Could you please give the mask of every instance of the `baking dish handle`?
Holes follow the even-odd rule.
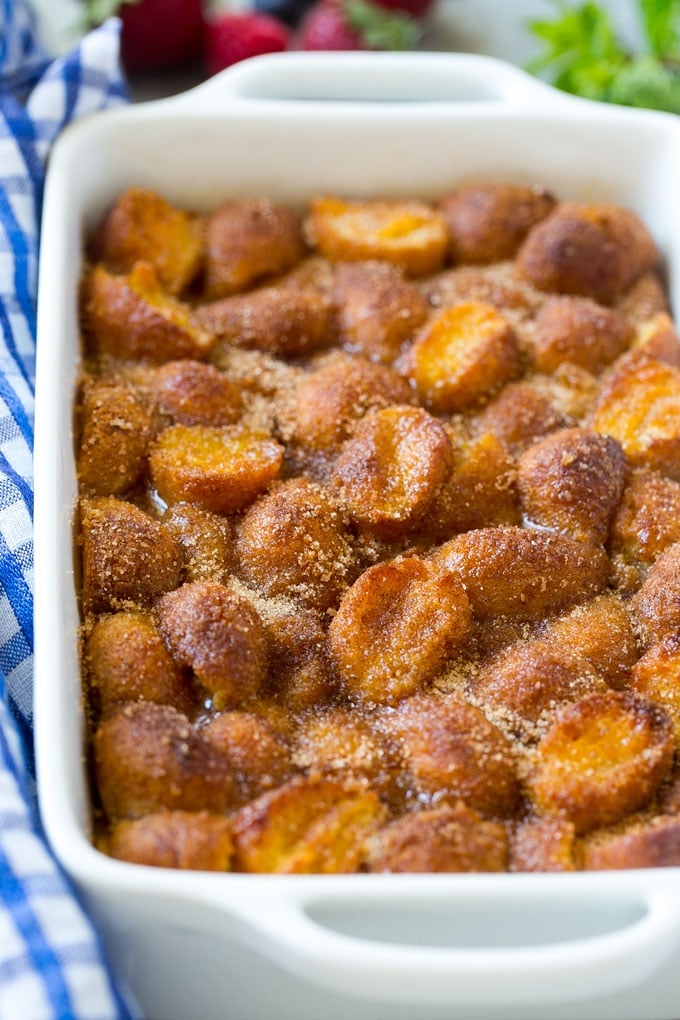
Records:
[[[477,1006],[548,1005],[605,996],[639,986],[657,974],[680,947],[680,911],[676,900],[661,888],[634,902],[629,894],[611,898],[574,896],[568,889],[545,897],[483,897],[461,895],[461,886],[450,901],[434,885],[430,894],[400,890],[388,880],[383,895],[335,892],[306,897],[255,894],[238,910],[240,938],[249,927],[258,952],[267,951],[282,967],[331,991],[374,1001]],[[527,924],[527,908],[535,917]],[[408,877],[399,875],[397,880],[408,883]],[[486,933],[480,940],[480,922]]]
[[[228,102],[350,102],[356,112],[357,104],[385,104],[422,102],[520,105],[533,108],[564,104],[569,106],[588,103],[551,87],[507,61],[482,55],[444,52],[356,52],[286,52],[255,57],[236,64],[168,102],[175,108],[184,103],[206,111],[221,109]]]

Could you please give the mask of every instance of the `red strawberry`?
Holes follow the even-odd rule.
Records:
[[[99,23],[110,15],[117,14],[122,20],[121,41],[121,59],[126,71],[155,71],[188,64],[200,57],[204,24],[202,0],[85,0],[85,21],[94,24]]]
[[[436,0],[374,0],[372,1],[390,11],[398,11],[406,14],[416,19],[421,19],[426,17],[435,5]]]
[[[241,60],[263,54],[287,50],[291,40],[291,31],[282,21],[268,14],[247,11],[242,13],[227,13],[217,17],[207,23],[204,44],[204,59],[208,73],[213,74]]]
[[[299,44],[303,50],[405,50],[414,48],[418,40],[419,31],[415,20],[402,13],[390,12],[368,0],[319,0],[303,19],[300,29]]]

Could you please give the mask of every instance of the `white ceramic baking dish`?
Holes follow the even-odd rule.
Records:
[[[357,195],[437,195],[461,182],[486,178],[542,183],[564,198],[619,201],[640,213],[666,255],[674,307],[680,307],[680,118],[608,107],[564,97],[507,64],[479,56],[420,54],[287,54],[249,60],[182,96],[99,115],[67,129],[52,154],[46,189],[40,277],[35,471],[36,641],[35,712],[39,793],[44,824],[53,848],[101,924],[117,970],[134,988],[149,1020],[436,1020],[442,1018],[525,1020],[656,1020],[680,1016],[680,869],[563,875],[340,876],[285,877],[180,873],[119,863],[96,852],[88,842],[88,795],[84,767],[71,524],[76,490],[72,446],[72,402],[79,349],[76,296],[83,235],[123,186],[151,185],[182,206],[204,209],[227,197],[264,194],[295,205],[317,191]]]

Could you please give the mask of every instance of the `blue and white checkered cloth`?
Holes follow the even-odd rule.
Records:
[[[42,835],[32,786],[32,620],[34,579],[32,529],[32,440],[37,270],[40,211],[45,162],[51,144],[67,122],[126,100],[125,86],[119,70],[119,23],[114,19],[87,35],[71,54],[51,61],[39,46],[29,10],[21,0],[0,0],[0,1020],[123,1020],[137,1014],[115,984],[97,934],[51,854]]]

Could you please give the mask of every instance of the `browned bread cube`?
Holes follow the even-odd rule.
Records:
[[[474,420],[478,429],[483,432],[488,432],[507,445],[511,453],[520,453],[533,442],[558,430],[574,424],[574,420],[558,406],[551,394],[527,380],[523,380],[505,385],[498,395],[487,404]]]
[[[108,381],[86,381],[79,410],[80,434],[77,462],[78,479],[83,491],[91,496],[122,495],[135,484],[144,470],[150,444],[156,428],[156,420],[152,410],[132,386]]]
[[[161,598],[157,604],[159,627],[176,661],[181,665],[191,669],[196,680],[209,692],[215,708],[219,710],[239,704],[256,693],[266,677],[268,654],[266,631],[257,611],[245,597],[218,583],[206,581],[185,584]]]
[[[429,305],[421,290],[411,281],[406,279],[400,267],[376,260],[340,263],[335,268],[333,293],[337,308],[337,316],[341,343],[348,352],[361,354],[371,360],[390,363],[396,359],[403,346],[424,323],[429,313]]]
[[[399,266],[410,276],[421,276],[435,271],[443,265],[447,244],[447,231],[444,219],[432,206],[417,200],[346,200],[333,196],[319,196],[310,202],[305,228],[308,242],[333,262],[378,259]]]
[[[505,444],[490,431],[454,444],[454,456],[452,472],[439,490],[421,523],[421,533],[428,543],[444,541],[457,533],[490,526],[520,523],[521,517],[516,481],[516,464]]]
[[[217,337],[218,344],[261,350],[276,355],[298,356],[329,346],[336,338],[335,310],[328,300],[315,291],[269,286],[200,306],[194,314],[194,319],[207,331]]]
[[[106,713],[122,703],[138,701],[148,701],[169,705],[187,714],[191,712],[195,700],[188,680],[169,652],[161,634],[150,615],[136,611],[126,611],[100,617],[87,635],[85,646],[85,660],[88,668],[90,683],[95,692],[102,712]]]
[[[218,750],[222,758],[227,761],[240,789],[242,802],[246,803],[269,789],[280,785],[292,776],[293,768],[290,751],[285,738],[269,720],[241,710],[223,711],[200,728],[200,734]]]
[[[676,817],[660,817],[647,822],[638,822],[626,827],[622,832],[606,833],[596,833],[584,840],[582,850],[584,868],[588,870],[600,870],[640,868],[677,867],[680,863],[680,820]]]
[[[650,568],[642,584],[631,602],[634,615],[641,628],[643,636],[648,644],[676,634],[680,629],[680,542],[669,546],[656,560]]]
[[[642,697],[661,705],[672,721],[676,740],[680,745],[680,633],[675,632],[668,635],[648,649],[634,665],[631,672],[630,688]]]
[[[312,773],[320,773],[361,784],[373,790],[388,801],[399,799],[398,773],[385,741],[372,720],[353,710],[340,707],[335,707],[303,716],[295,735],[293,749],[293,760],[298,767]]]
[[[621,206],[607,203],[588,203],[560,202],[551,213],[531,230],[518,253],[517,260],[521,272],[540,290],[587,296],[608,305],[621,295],[643,274],[654,268],[660,257],[655,242],[638,217],[631,211]]]
[[[620,359],[604,382],[594,408],[590,424],[594,430],[615,438],[621,445],[631,465],[656,470],[680,481],[680,369],[639,352],[635,351]]]
[[[155,270],[149,263],[137,262],[128,275],[113,274],[101,265],[97,265],[85,276],[82,289],[82,320],[88,344],[94,352],[124,359],[144,359],[154,362],[162,362],[180,358],[205,358],[214,344],[214,336],[194,323],[188,306],[162,291]]]
[[[326,633],[318,614],[312,610],[297,603],[282,603],[275,600],[269,603],[269,612],[266,620],[270,653],[269,689],[273,697],[294,714],[332,702],[337,694],[337,686],[331,666]]]
[[[534,320],[535,329],[532,353],[534,365],[539,372],[551,373],[563,362],[570,362],[584,368],[593,373],[600,372],[620,355],[632,343],[634,332],[632,324],[621,312],[603,306],[589,298],[576,296],[556,296],[548,299],[538,311]]]
[[[504,825],[484,819],[460,802],[456,805],[417,811],[405,815],[387,824],[369,842],[368,870],[372,872],[405,873],[501,872],[507,869],[507,838]]]
[[[337,604],[355,571],[355,560],[346,516],[329,491],[309,480],[300,478],[282,482],[253,504],[243,517],[238,527],[237,550],[240,573],[245,580],[270,598],[286,596],[300,602],[322,614]]]
[[[615,823],[643,807],[649,802],[670,770],[675,745],[671,721],[660,707],[629,692],[609,691],[603,694],[593,694],[560,710],[548,731],[537,747],[533,767],[526,781],[526,790],[530,801],[539,814],[557,814],[571,820],[578,834]]]
[[[171,810],[147,815],[142,818],[117,822],[112,828],[106,843],[106,852],[115,858],[133,863],[159,867],[222,872],[230,870],[233,847],[231,836],[231,824],[227,818],[203,811],[191,811]]]
[[[531,227],[542,220],[554,208],[556,201],[553,195],[541,188],[502,182],[487,182],[461,187],[439,200],[437,207],[446,220],[449,234],[449,254],[454,262],[485,263],[513,258]]]
[[[639,470],[631,473],[611,525],[610,546],[613,555],[622,557],[626,563],[636,563],[643,566],[651,564],[667,547],[680,540],[680,483],[653,471]]]
[[[517,483],[525,519],[536,525],[603,544],[608,536],[610,520],[620,501],[627,474],[627,464],[623,451],[615,439],[584,428],[572,428],[554,433],[534,444],[523,454],[518,463]]]
[[[448,570],[412,556],[374,565],[364,572],[347,592],[329,626],[330,649],[344,687],[349,694],[367,702],[393,703],[417,691],[437,675],[449,655],[463,645],[470,631],[470,609],[464,588],[457,576]]]
[[[520,872],[570,872],[576,870],[578,854],[575,847],[575,831],[572,823],[560,817],[546,817],[538,819],[531,818],[517,826],[510,839],[510,863],[509,870]]]
[[[396,712],[385,720],[385,729],[396,739],[407,773],[406,783],[411,802],[434,805],[446,803],[454,806],[460,800],[487,818],[510,818],[518,807],[520,794],[515,754],[509,740],[500,729],[489,720],[479,708],[465,701],[456,694],[430,695],[420,693],[402,701]]]
[[[168,362],[149,373],[148,384],[151,393],[163,412],[175,423],[185,425],[223,426],[233,424],[240,419],[243,409],[243,401],[238,387],[222,372],[212,365],[189,359]]]
[[[223,203],[208,217],[205,240],[205,275],[204,284],[206,297],[211,300],[244,291],[255,283],[290,269],[303,257],[305,250],[298,217],[292,209],[264,198],[247,198]]]
[[[110,820],[137,818],[164,810],[207,811],[222,815],[235,801],[236,785],[228,764],[192,726],[186,716],[171,707],[145,702],[124,705],[105,718],[96,731],[93,741],[95,774],[103,808]]]
[[[161,499],[168,505],[183,501],[194,502],[206,510],[227,515],[247,507],[280,473],[283,457],[283,447],[268,434],[240,425],[228,426],[174,425],[162,431],[150,452],[149,467],[152,481]]]
[[[601,548],[568,536],[517,527],[478,529],[457,536],[435,549],[430,561],[461,576],[473,613],[482,618],[508,615],[527,620],[538,619],[571,607],[595,595],[606,586],[609,574],[609,561]]]
[[[101,612],[130,607],[130,603],[149,604],[159,595],[176,588],[180,581],[183,564],[182,548],[172,534],[160,523],[132,504],[111,496],[80,500],[80,525],[82,560],[82,604],[85,612]]]
[[[144,261],[153,265],[164,290],[171,294],[179,294],[193,281],[201,267],[204,237],[204,223],[202,218],[175,207],[158,193],[146,188],[132,187],[122,192],[103,218],[96,232],[92,247],[95,260],[103,262],[111,272],[122,274],[129,273],[137,262]]]
[[[330,359],[304,376],[296,389],[290,419],[280,424],[293,441],[312,451],[336,452],[352,431],[356,423],[370,410],[397,404],[407,404],[413,402],[409,384],[388,366],[373,363],[363,358],[344,356]]]
[[[365,845],[370,834],[384,821],[386,812],[375,794],[340,781],[318,776],[294,778],[282,786],[263,795],[244,807],[234,820],[235,865],[238,870],[250,872],[272,872],[282,874],[355,872],[362,863],[366,855]]]
[[[233,572],[236,564],[233,524],[231,519],[207,511],[192,503],[180,502],[168,508],[161,519],[165,527],[176,539],[182,548],[185,562],[183,577],[186,581],[208,580],[224,583]]]
[[[452,464],[452,449],[447,433],[440,422],[423,409],[396,405],[370,413],[358,423],[352,437],[346,442],[335,463],[332,476],[356,526],[386,540],[394,539],[415,530],[450,474]]]
[[[510,324],[492,305],[469,301],[447,308],[429,322],[400,361],[400,370],[413,380],[422,401],[438,412],[456,412],[465,410],[487,400],[504,384],[520,373],[520,362],[518,345]]]

